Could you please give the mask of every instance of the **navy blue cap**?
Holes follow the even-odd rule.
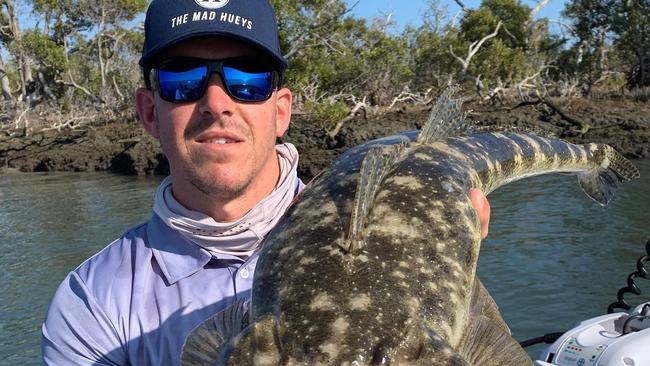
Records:
[[[145,21],[145,41],[142,56],[139,62],[140,66],[147,68],[154,66],[157,56],[166,48],[180,41],[196,37],[215,36],[232,38],[253,45],[270,56],[276,62],[281,70],[286,69],[287,63],[280,50],[275,14],[272,7],[267,0],[153,0],[148,8]]]

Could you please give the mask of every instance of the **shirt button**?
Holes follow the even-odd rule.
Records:
[[[249,278],[250,274],[248,270],[248,269],[245,268],[240,271],[240,276],[244,279],[245,279]]]

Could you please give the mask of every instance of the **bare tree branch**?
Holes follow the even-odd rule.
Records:
[[[70,84],[60,79],[55,80],[55,82],[67,86],[72,86],[80,90],[85,94],[95,99],[98,97],[92,94],[89,90],[78,84],[76,82],[72,74],[71,69],[68,69],[67,75],[70,80]],[[64,37],[64,54],[66,62],[69,63],[68,52],[68,48],[67,41]]]
[[[116,80],[115,76],[113,74],[112,78],[113,84],[116,92],[121,99],[124,99],[124,96],[122,92],[121,92]]]
[[[386,110],[386,111],[390,111],[396,104],[400,102],[411,101],[415,104],[423,104],[425,105],[430,103],[434,99],[429,96],[430,91],[431,93],[432,88],[427,89],[424,93],[412,93],[407,84],[400,93],[393,100]]]
[[[554,20],[552,19],[548,21],[551,23],[555,23],[559,25],[561,29],[565,29],[572,37],[576,37],[576,35],[575,30],[573,26],[569,25],[558,20]]]
[[[530,15],[531,17],[532,20],[536,14],[551,1],[549,0],[541,0],[532,10]]]
[[[19,129],[19,127],[24,117],[31,108],[28,107],[23,110],[14,121],[14,129]],[[24,124],[25,130],[26,135],[27,133],[27,120],[25,120]]]
[[[468,11],[467,8],[461,0],[454,0],[457,4],[461,8],[463,12],[467,12]]]
[[[53,124],[51,127],[42,129],[39,131],[46,131],[55,130],[59,131],[64,128],[70,128],[72,129],[80,127],[88,123],[79,121],[92,121],[97,117],[94,115],[89,116],[83,116],[73,117],[69,119],[64,122],[58,123]]]
[[[363,100],[356,102],[356,97],[352,96],[351,97],[355,103],[354,107],[353,107],[348,115],[337,123],[333,130],[328,133],[329,138],[333,140],[338,134],[345,123],[353,119],[356,115],[360,109],[367,110],[368,106],[366,102],[366,97],[364,96]]]
[[[310,26],[305,30],[295,39],[290,41],[290,49],[284,56],[284,58],[290,61],[300,50],[304,49],[308,39],[309,39],[315,36],[317,30],[331,24],[352,11],[360,1],[358,0],[351,6],[338,13],[332,14],[325,13],[325,9],[330,9],[336,0],[329,0],[325,5],[321,7],[315,15]]]
[[[589,130],[591,126],[580,119],[574,116],[570,115],[562,108],[557,105],[548,98],[547,98],[540,93],[536,92],[537,95],[540,100],[547,105],[552,109],[558,113],[565,121],[569,122],[572,126],[577,127],[580,134],[585,134]]]
[[[495,37],[497,34],[503,22],[499,21],[494,32],[491,33],[482,38],[481,40],[472,42],[468,48],[468,52],[467,56],[463,59],[456,55],[453,50],[451,44],[449,48],[451,54],[462,66],[461,74],[466,74],[471,60],[475,55],[483,44],[488,40]]]
[[[518,41],[517,37],[512,34],[506,26],[503,26],[503,29],[506,34],[512,39],[515,41]]]

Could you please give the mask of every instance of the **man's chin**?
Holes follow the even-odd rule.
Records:
[[[227,175],[214,175],[207,177],[194,177],[189,181],[195,188],[203,193],[203,194],[214,197],[218,197],[221,199],[233,199],[242,195],[248,185],[240,179]]]

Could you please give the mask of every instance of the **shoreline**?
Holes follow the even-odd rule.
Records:
[[[81,130],[71,130],[39,132],[29,136],[16,136],[0,135],[0,173],[64,171],[80,172],[103,171],[129,175],[168,174],[169,170],[167,162],[157,142],[145,133],[139,123],[117,123]],[[573,99],[566,102],[565,111],[586,123],[589,127],[584,134],[578,131],[558,114],[540,105],[528,105],[515,108],[504,106],[468,105],[465,109],[471,111],[467,119],[479,129],[517,132],[528,131],[540,134],[553,134],[572,143],[598,142],[610,144],[628,158],[635,159],[650,157],[650,103],[640,103]],[[373,139],[398,133],[419,129],[428,117],[430,108],[404,108],[380,116],[364,118],[361,114],[346,123],[334,140],[328,137],[326,129],[302,116],[295,116],[287,133],[279,142],[289,142],[295,145],[300,153],[299,176],[307,180],[329,165],[334,158],[347,149]]]

